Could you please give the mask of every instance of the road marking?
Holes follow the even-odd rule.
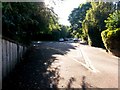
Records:
[[[81,53],[83,58],[84,58],[86,64],[83,63],[74,58],[70,56],[67,57],[69,57],[75,61],[79,63],[86,68],[92,72],[96,73],[99,72],[99,71],[95,69],[91,63],[89,58],[85,55],[85,52],[83,55],[83,52],[80,48],[77,50],[81,52],[79,53]],[[66,53],[58,49],[47,46],[48,49],[52,49],[57,51],[63,54],[64,54]],[[76,44],[72,45],[75,46],[75,45]],[[77,46],[78,46],[78,45],[77,44]]]
[[[87,67],[89,68],[94,72],[99,72],[99,71],[95,69],[95,68],[91,63],[91,61],[83,51],[79,46],[79,50],[83,57],[85,61]]]
[[[94,68],[94,67],[91,63],[91,61],[87,56],[81,49],[80,47],[78,49],[78,52],[80,52],[82,56],[85,61],[85,64],[72,57],[71,58],[75,61],[79,63],[86,68],[92,72],[96,73],[99,72],[101,72]],[[80,46],[78,44],[77,43],[77,46]],[[75,43],[74,46],[76,46]]]
[[[79,61],[78,60],[71,57],[73,60],[79,63],[86,68],[92,72],[96,73],[99,72],[98,70],[94,69],[92,69],[87,65]]]

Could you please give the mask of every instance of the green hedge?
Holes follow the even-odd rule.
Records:
[[[98,29],[90,27],[92,28],[88,30],[88,44],[95,47],[100,47],[105,48],[103,42],[102,43],[101,33]]]
[[[108,29],[104,31],[103,30],[101,34],[104,45],[106,48],[106,49],[110,51],[115,50],[120,51],[120,28],[118,28],[114,30],[110,30]]]

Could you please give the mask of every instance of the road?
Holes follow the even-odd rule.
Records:
[[[112,88],[117,88],[118,86],[118,57],[116,57],[112,55],[105,52],[106,51],[100,48],[91,47],[86,45],[87,46],[83,45],[80,45],[79,48],[82,52],[84,56],[85,54],[84,58],[87,62],[86,61],[87,66],[91,66],[89,67],[93,70],[91,70],[94,74],[86,76],[88,78],[88,82],[91,83],[97,87],[107,88],[111,87]]]
[[[8,88],[14,88],[12,87],[31,89],[31,88],[35,89],[37,88],[38,89],[42,87],[48,87],[53,88],[51,87],[62,88],[82,88],[86,87],[93,88],[118,88],[118,58],[110,54],[106,53],[104,49],[92,47],[78,43],[58,42],[40,42],[34,45],[34,46],[28,54],[28,55],[22,63],[15,69],[13,74],[11,74],[8,78],[4,80],[3,84],[3,88],[7,87]]]

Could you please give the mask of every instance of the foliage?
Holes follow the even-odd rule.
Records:
[[[60,38],[66,38],[68,35],[68,31],[69,33],[68,28],[69,27],[62,25],[61,25],[60,32]]]
[[[81,24],[85,17],[86,13],[87,10],[91,7],[90,3],[85,3],[87,4],[80,4],[78,8],[75,8],[69,16],[69,20],[72,26],[76,25],[76,24],[80,27],[82,27],[78,25]]]
[[[52,33],[50,32],[52,31],[60,28],[58,22],[58,18],[56,14],[55,14],[53,10],[46,7],[45,6],[43,2],[26,2],[28,3],[22,2],[5,2],[3,3],[2,4],[2,14],[3,35],[4,36],[17,41],[21,43],[27,44],[30,43],[31,40],[33,40],[39,36],[39,35],[44,34]]]
[[[115,11],[112,15],[111,13],[107,19],[106,21],[105,19],[107,30],[103,31],[101,34],[103,42],[107,50],[112,51],[110,50],[115,49],[119,51],[120,51],[119,45],[120,47],[120,41],[119,43],[120,39],[120,10],[117,11]]]
[[[84,34],[86,34],[88,39],[88,43],[93,46],[102,47],[104,46],[102,42],[101,36],[101,32],[106,29],[105,25],[106,25],[104,21],[109,16],[110,12],[111,14],[114,10],[113,6],[112,8],[113,4],[114,3],[106,2],[107,3],[103,2],[93,2],[91,3],[92,7],[93,8],[91,8],[87,11],[85,19],[84,19],[82,24],[82,28],[84,32]]]
[[[112,29],[119,28],[120,26],[120,10],[115,12],[114,13],[109,15],[109,17],[108,17],[106,21],[105,19],[106,26],[108,29]]]
[[[91,9],[91,4],[90,3],[86,3],[84,4],[80,4],[78,8],[75,8],[69,16],[69,17],[68,21],[69,20],[71,24],[72,35],[75,37],[82,37],[83,36],[83,32],[81,28],[82,28],[82,23],[85,18],[87,10],[89,10],[90,7]]]
[[[102,32],[101,34],[103,42],[107,50],[109,50],[109,51],[113,49],[116,49],[120,51],[119,44],[120,46],[120,41],[119,43],[120,39],[120,28],[118,28],[114,30],[110,30],[108,29]],[[114,43],[114,44],[113,45],[113,43]]]

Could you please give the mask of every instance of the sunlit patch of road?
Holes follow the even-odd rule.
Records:
[[[59,62],[61,66],[60,70],[62,78],[63,76],[64,78],[64,80],[60,80],[60,84],[58,85],[60,88],[63,87],[68,87],[66,86],[65,86],[67,82],[68,82],[71,77],[75,78],[75,80],[80,79],[79,81],[74,81],[72,85],[72,87],[81,87],[77,84],[83,81],[81,81],[82,76],[84,76],[85,75],[87,79],[87,82],[95,87],[103,87],[101,88],[110,87],[116,88],[118,87],[117,72],[117,60],[113,56],[107,54],[102,50],[98,48],[94,48],[87,46],[81,45],[77,43],[63,43],[64,42],[60,43],[60,44],[62,48],[62,43],[64,45],[63,46],[72,45],[76,48],[74,49],[69,49],[66,54],[62,55],[62,57],[58,59],[63,63],[61,63]],[[79,70],[75,70],[79,68],[81,73],[84,73],[82,74],[78,74]],[[112,71],[110,73],[110,69],[107,68],[110,67]],[[59,41],[58,43],[55,44],[59,44]],[[111,83],[115,82],[114,83],[114,84]],[[116,65],[113,64],[115,64],[116,62]],[[97,57],[98,55],[98,59]],[[115,68],[116,70],[114,70]],[[63,85],[64,83],[65,85]],[[112,57],[112,60],[111,58]],[[74,68],[76,69],[73,69]],[[114,73],[111,73],[112,72]]]
[[[106,52],[105,51],[98,48],[95,48],[79,44],[80,43],[76,43],[58,42],[46,42],[48,43],[44,43],[44,47],[48,48],[48,49],[57,51],[58,52],[62,53],[62,55],[57,54],[51,55],[54,57],[58,60],[57,62],[53,62],[52,66],[55,67],[60,66],[59,69],[60,69],[59,73],[61,78],[65,78],[59,81],[58,87],[60,88],[64,88],[70,85],[75,88],[81,87],[82,77],[85,76],[86,78],[86,82],[87,82],[91,85],[95,87],[110,88],[117,88],[118,86],[118,78],[117,80],[118,74],[117,68],[118,64],[116,58],[113,57],[113,56],[106,54]],[[67,83],[71,82],[71,80],[73,80],[72,85]],[[74,77],[74,81],[73,79]]]
[[[70,44],[76,47],[76,49],[75,50],[71,50],[71,52],[68,52],[68,56],[71,58],[73,58],[71,59],[77,62],[87,69],[90,70],[90,71],[95,73],[99,72],[101,72],[96,69],[95,68],[92,64],[91,61],[80,47],[79,44],[80,43],[72,43]]]

